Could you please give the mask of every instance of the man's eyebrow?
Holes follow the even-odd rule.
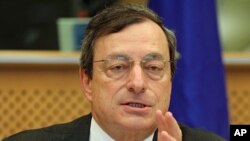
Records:
[[[107,56],[108,59],[114,59],[125,60],[129,60],[130,58],[127,54],[119,53],[114,53]]]
[[[160,59],[164,59],[164,58],[162,54],[153,52],[154,53],[150,53],[143,57],[143,60],[151,60]]]
[[[114,59],[125,60],[129,60],[132,58],[128,56],[130,55],[128,55],[123,53],[113,53],[109,55],[105,58],[110,59]],[[164,59],[163,55],[157,52],[153,52],[151,53],[150,53],[146,55],[141,59],[146,60],[153,60],[157,59],[157,60],[161,59],[160,60]]]

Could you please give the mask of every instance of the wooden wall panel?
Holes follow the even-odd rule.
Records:
[[[0,63],[0,139],[11,134],[27,129],[38,128],[48,126],[52,124],[67,122],[90,112],[90,107],[81,90],[78,72],[79,67],[77,63],[73,64],[65,63],[65,64],[53,62],[48,64],[41,62],[38,59],[37,64],[24,62],[18,63]],[[48,55],[39,54],[43,57],[47,58],[55,55],[64,58],[70,56],[63,54],[54,54]],[[40,55],[34,52],[33,56],[38,56]],[[77,57],[74,54],[73,57]]]
[[[250,124],[250,72],[250,53],[225,53],[224,56],[226,72],[226,76],[228,99],[229,103],[230,119],[231,124]]]

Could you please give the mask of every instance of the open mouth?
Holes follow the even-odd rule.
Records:
[[[146,106],[146,105],[139,103],[127,103],[126,105],[137,108],[145,108]]]
[[[141,115],[148,114],[152,107],[149,103],[148,105],[148,102],[134,101],[128,101],[121,104],[123,110],[128,113],[132,114]]]

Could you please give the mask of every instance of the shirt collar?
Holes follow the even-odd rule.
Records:
[[[90,134],[90,141],[116,141],[113,139],[104,131],[103,130],[97,123],[94,118],[91,119]],[[143,141],[153,141],[153,139],[154,133],[153,133],[148,137]]]

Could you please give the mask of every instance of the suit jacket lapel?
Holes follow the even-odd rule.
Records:
[[[158,129],[157,129],[154,134],[153,141],[157,141],[158,135]]]
[[[81,118],[76,122],[75,127],[73,127],[73,130],[71,136],[67,139],[64,141],[89,141],[90,131],[90,127],[92,115],[90,114],[88,114],[88,115]]]

